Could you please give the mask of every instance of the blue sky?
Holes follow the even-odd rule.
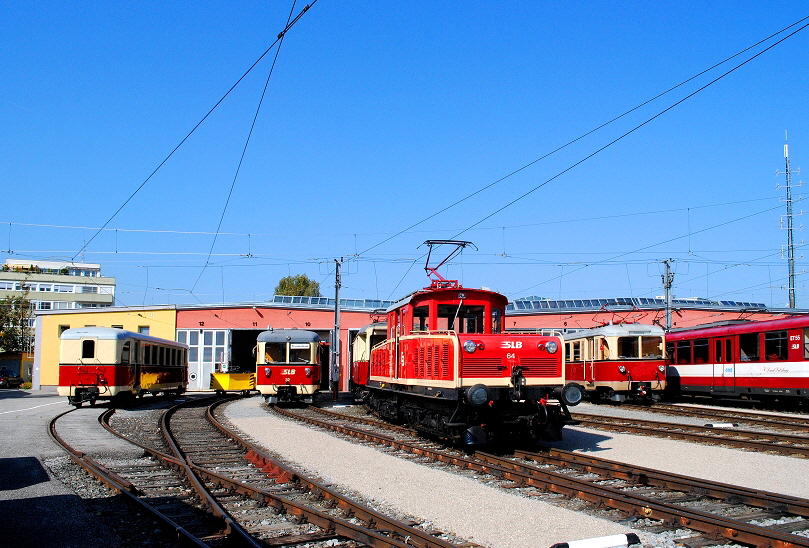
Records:
[[[119,305],[267,300],[281,276],[304,273],[320,282],[324,295],[333,295],[333,258],[344,257],[343,297],[392,299],[425,285],[422,241],[454,237],[476,243],[443,272],[470,287],[488,286],[514,298],[529,295],[564,298],[660,295],[660,260],[675,259],[674,295],[786,305],[787,266],[780,253],[788,238],[781,228],[783,147],[787,129],[793,169],[809,158],[809,104],[806,100],[809,29],[803,30],[569,171],[557,175],[773,43],[775,38],[405,232],[400,232],[679,83],[809,15],[801,2],[441,2],[390,3],[318,1],[286,35],[215,245],[214,238],[275,51],[271,51],[79,256],[117,279]],[[290,2],[61,3],[5,2],[0,10],[4,20],[0,152],[7,203],[0,217],[0,244],[7,259],[70,260],[276,38],[290,12]],[[803,252],[798,251],[798,307],[809,308]],[[543,183],[542,187],[499,212],[501,208]]]

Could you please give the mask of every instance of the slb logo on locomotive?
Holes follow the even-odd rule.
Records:
[[[523,344],[522,341],[503,341],[501,345],[501,348],[506,349],[518,349],[522,348]]]
[[[296,370],[294,369],[283,369],[282,375],[295,375]]]

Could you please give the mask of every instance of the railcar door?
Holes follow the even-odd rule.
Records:
[[[736,388],[735,375],[735,346],[733,338],[717,338],[712,341],[714,354],[713,367],[713,389],[715,392],[726,393],[734,392]]]

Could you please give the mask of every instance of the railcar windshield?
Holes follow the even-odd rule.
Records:
[[[264,348],[265,356],[265,363],[286,363],[286,343],[266,343]]]
[[[289,363],[307,363],[311,362],[311,345],[308,343],[290,343],[289,356]]]
[[[639,337],[635,336],[631,337],[618,337],[618,352],[619,358],[639,358]]]
[[[643,336],[641,339],[641,356],[644,358],[663,358],[663,338],[656,336]]]

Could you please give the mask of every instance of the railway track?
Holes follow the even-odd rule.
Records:
[[[580,426],[617,432],[656,436],[731,447],[790,456],[809,457],[809,439],[806,435],[788,434],[704,425],[702,426],[601,415],[573,413],[573,418],[578,421]]]
[[[770,493],[634,466],[569,452],[552,450],[546,453],[519,451],[508,457],[479,452],[471,455],[427,441],[413,438],[412,431],[377,421],[311,408],[304,413],[274,408],[274,412],[355,438],[387,446],[421,458],[426,458],[498,478],[508,488],[535,488],[541,491],[584,500],[598,507],[619,511],[618,520],[650,533],[683,529],[696,532],[696,536],[676,540],[680,545],[694,547],[717,544],[717,540],[753,546],[809,546],[809,500]]]
[[[115,421],[115,409],[106,411],[97,418],[107,435],[113,434],[142,449],[150,456],[135,462],[131,459],[107,459],[92,452],[93,443],[69,443],[59,434],[60,424],[71,411],[54,418],[49,427],[52,436],[76,462],[110,487],[128,496],[133,502],[160,520],[163,529],[174,532],[181,544],[196,546],[280,546],[303,543],[309,546],[412,546],[446,548],[458,546],[427,531],[388,517],[349,498],[321,483],[298,473],[228,429],[216,416],[215,408],[235,397],[214,402],[209,399],[184,402],[160,413],[159,428],[133,428],[124,421]]]
[[[659,414],[700,418],[713,422],[720,422],[724,421],[799,434],[806,432],[809,427],[809,416],[793,414],[784,414],[780,415],[713,407],[697,407],[672,404],[655,403],[654,405],[642,405],[624,404],[625,407],[637,409],[644,412]]]

